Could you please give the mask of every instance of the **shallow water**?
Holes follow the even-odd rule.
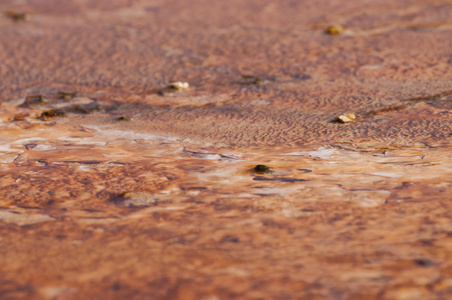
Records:
[[[136,299],[262,299],[266,298],[309,299],[442,299],[452,292],[450,277],[450,212],[452,127],[450,120],[452,94],[450,2],[436,1],[361,2],[325,1],[314,4],[304,1],[235,1],[231,2],[179,1],[69,1],[56,5],[51,1],[9,1],[0,3],[0,10],[25,11],[33,15],[29,22],[0,18],[0,103],[0,271],[0,298],[23,299]],[[325,28],[331,24],[343,24],[346,32],[336,37],[324,33]],[[334,121],[343,113],[355,113],[358,119],[346,125]],[[190,87],[176,92],[166,87],[173,80],[190,83]],[[257,175],[252,168],[260,163],[271,167],[271,172]]]

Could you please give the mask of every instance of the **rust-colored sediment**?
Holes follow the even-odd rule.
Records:
[[[450,113],[452,105],[452,3],[448,1],[277,1],[141,1],[137,0],[71,1],[6,0],[0,3],[0,185],[0,299],[449,299],[452,295],[452,174]],[[352,114],[357,117],[346,123],[336,122],[338,116]],[[271,170],[258,175],[252,168],[261,163]],[[343,26],[339,33],[327,34],[328,26]]]

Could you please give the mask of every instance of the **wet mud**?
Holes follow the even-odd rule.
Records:
[[[452,203],[452,126],[450,113],[452,106],[452,3],[445,1],[291,1],[141,1],[137,0],[77,1],[6,0],[0,3],[0,213],[0,299],[449,299],[452,294]]]

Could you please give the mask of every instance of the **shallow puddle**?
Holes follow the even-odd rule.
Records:
[[[370,3],[328,1],[314,5],[299,1],[255,1],[209,2],[83,1],[73,0],[60,4],[25,1],[0,3],[0,10],[7,12],[0,20],[0,192],[0,298],[10,299],[300,299],[447,299],[452,290],[450,278],[452,235],[450,193],[452,189],[452,150],[450,42],[452,38],[450,4],[430,1],[374,2]]]

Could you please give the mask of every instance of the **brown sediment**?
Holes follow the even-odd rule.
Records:
[[[451,3],[440,1],[369,2],[328,0],[316,5],[305,1],[162,1],[66,1],[0,2],[1,11],[31,11],[35,17],[31,22],[0,21],[0,131],[0,299],[442,299],[452,296],[450,194],[452,187],[451,133],[452,57]],[[342,24],[347,30],[335,37],[323,33],[329,24]],[[345,112],[358,116],[349,125],[330,122]]]
[[[433,101],[444,100],[445,97],[452,95],[452,91],[448,91],[437,94],[411,98],[402,100],[400,102],[406,104],[402,104],[381,108],[368,112],[364,112],[360,115],[367,116],[379,115],[383,114],[396,111],[403,110],[416,105],[420,102]],[[446,101],[449,99],[445,99]]]
[[[399,106],[395,106],[384,108],[383,108],[367,113],[367,115],[378,115],[401,110],[408,108],[408,105],[397,105]]]
[[[411,98],[406,100],[407,101],[416,101],[414,102],[422,101],[437,100],[444,97],[452,95],[452,91],[446,91],[438,94],[423,96]]]

